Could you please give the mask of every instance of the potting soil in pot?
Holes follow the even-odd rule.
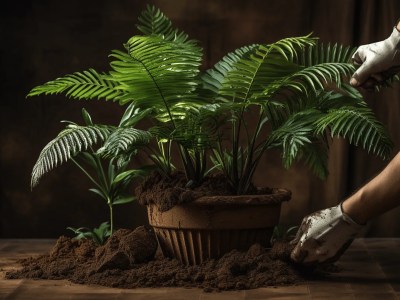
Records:
[[[135,194],[142,205],[146,205],[152,203],[157,204],[160,211],[167,211],[177,204],[188,203],[204,196],[227,196],[236,195],[229,185],[226,177],[222,174],[215,174],[208,176],[206,176],[200,185],[188,184],[185,174],[181,172],[176,172],[172,174],[171,178],[164,178],[159,173],[154,172],[144,180],[144,182],[135,189]],[[266,187],[259,189],[251,185],[247,194],[271,194],[273,189]]]
[[[106,286],[124,288],[147,287],[197,287],[202,288],[206,291],[249,289],[268,286],[289,285],[304,281],[304,273],[287,261],[292,247],[287,243],[276,243],[270,251],[257,244],[253,245],[247,252],[239,252],[235,250],[216,260],[211,260],[196,266],[185,266],[176,260],[162,257],[158,252],[156,254],[157,245],[154,234],[151,229],[141,226],[134,230],[117,230],[104,246],[97,246],[90,240],[77,240],[65,237],[60,237],[53,248],[49,253],[38,257],[21,260],[22,268],[19,270],[8,272],[5,278],[12,279],[26,278],[43,279],[67,279],[75,283],[88,284],[97,284]]]

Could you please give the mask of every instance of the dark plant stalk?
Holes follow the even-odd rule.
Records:
[[[238,154],[238,144],[239,144],[237,131],[239,131],[240,127],[236,128],[236,117],[233,121],[232,130],[232,138],[231,136],[232,142],[232,170],[233,180],[236,184],[238,181],[239,176],[238,173],[238,168],[237,164]],[[240,123],[240,118],[239,121]]]
[[[202,163],[201,170],[202,168],[201,174],[202,178],[203,178],[206,171],[207,165],[207,160],[206,151],[203,150],[202,155]]]
[[[71,156],[71,159],[75,164],[91,181],[102,191],[103,195],[106,199],[110,209],[110,222],[111,234],[113,234],[113,200],[107,195],[109,195],[108,188],[108,183],[105,187],[108,189],[104,191],[104,187],[97,182],[78,162],[74,159]],[[100,171],[101,169],[101,174],[105,176],[104,170],[101,166]],[[104,176],[103,180],[106,179]],[[98,166],[97,161],[96,164]]]
[[[107,191],[105,191],[101,185],[84,169],[75,159],[71,157],[71,161],[87,176],[103,193],[105,196]]]
[[[182,151],[183,146],[179,145],[178,147],[182,162],[184,166],[187,179],[192,178],[193,176],[193,166],[190,160],[190,157],[188,160],[188,156],[187,149],[183,149],[186,151]],[[161,97],[170,119],[174,128],[175,129],[176,129],[176,125],[169,107],[167,102],[160,88],[157,83],[153,78],[152,74],[150,72],[143,63],[139,61],[143,66],[146,70],[146,71],[153,80],[154,83]]]
[[[241,179],[239,185],[239,192],[240,194],[244,194],[249,191],[248,190],[253,178],[254,172],[252,165],[253,167],[253,157],[255,144],[259,134],[261,128],[260,128],[263,117],[263,113],[260,109],[258,121],[253,135],[249,143],[247,144],[249,144],[248,148],[246,152],[246,157],[244,167],[244,171],[241,177]],[[244,183],[243,181],[244,178]]]
[[[113,210],[113,206],[112,201],[110,202],[108,202],[109,207],[110,221],[110,229],[111,235],[113,234],[114,230],[114,225]]]
[[[113,204],[114,200],[112,196],[108,195],[110,194],[110,188],[104,169],[98,156],[94,154],[97,167],[100,171],[100,178],[103,182],[107,190],[107,203],[109,206],[110,229],[111,235],[114,233],[114,225],[113,208]]]
[[[168,169],[165,169],[165,164],[158,159],[158,155],[157,154],[153,149],[152,147],[146,146],[146,150],[147,149],[155,156],[153,157],[150,155],[148,155],[149,159],[157,166],[159,170],[161,170],[163,174],[161,174],[167,178],[171,177],[170,176],[170,170]],[[168,166],[166,167],[168,168]]]
[[[93,155],[95,158],[96,165],[98,170],[100,170],[100,175],[99,177],[102,182],[108,191],[110,190],[110,186],[108,185],[108,181],[101,162],[98,156],[97,155]],[[94,152],[93,149],[92,152]]]

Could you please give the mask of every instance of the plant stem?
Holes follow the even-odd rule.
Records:
[[[113,205],[109,200],[109,204],[110,218],[110,227],[111,235],[112,235],[114,231],[114,227],[113,212]]]
[[[107,191],[109,191],[110,187],[108,183],[108,181],[104,171],[104,169],[101,162],[99,158],[96,154],[94,154],[97,166],[101,173],[101,178]],[[114,179],[113,178],[109,178],[110,181]]]
[[[71,157],[71,159],[76,165],[96,186],[102,191],[104,195],[107,195],[106,191],[104,191],[103,187],[84,169],[75,159]]]
[[[236,131],[237,130],[236,125],[236,117],[233,121],[232,130],[232,169],[233,181],[235,182],[235,186],[238,180],[237,160],[238,142],[237,135],[238,137],[238,135]]]
[[[100,170],[100,173],[97,172],[100,180],[103,184],[106,190],[109,191],[110,188],[101,162],[99,158],[96,154],[92,147],[90,147],[92,154],[91,154],[94,158],[97,168],[97,170]],[[112,178],[109,179],[112,180]]]
[[[253,135],[251,141],[248,142],[248,148],[247,155],[245,160],[244,169],[244,174],[242,177],[239,185],[240,193],[246,193],[250,183],[252,182],[252,179],[254,171],[252,170],[253,162],[253,155],[255,150],[254,149],[256,141],[261,130],[261,125],[263,117],[264,116],[262,110],[260,110],[259,115],[258,121]],[[244,183],[243,181],[244,178]]]

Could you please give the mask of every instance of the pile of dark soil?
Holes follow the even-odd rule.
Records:
[[[149,176],[136,188],[135,192],[140,204],[145,205],[152,204],[157,204],[158,209],[161,211],[167,211],[177,204],[188,203],[204,196],[226,196],[235,195],[226,178],[223,174],[215,174],[205,177],[201,184],[189,184],[183,172],[176,172],[169,178],[164,178],[158,172],[154,172]],[[253,186],[252,185],[248,193],[249,195],[260,194],[272,194],[272,189],[267,187],[260,190]]]
[[[291,285],[304,281],[304,273],[291,264],[288,260],[292,246],[286,243],[276,243],[272,250],[268,250],[257,244],[253,245],[247,252],[239,252],[235,250],[216,260],[210,260],[200,265],[194,266],[185,266],[176,260],[162,257],[157,251],[156,255],[157,244],[152,230],[142,226],[133,231],[127,230],[117,230],[104,246],[97,247],[91,240],[76,240],[61,236],[50,253],[38,257],[21,260],[22,269],[6,273],[6,278],[11,279],[24,278],[47,279],[67,279],[75,283],[88,284],[96,284],[113,287],[124,288],[147,287],[195,287],[202,288],[207,291],[249,289],[270,286]]]

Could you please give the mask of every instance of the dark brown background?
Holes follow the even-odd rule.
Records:
[[[100,71],[108,69],[108,55],[111,49],[121,49],[122,43],[135,33],[136,18],[147,3],[154,3],[172,19],[175,25],[200,41],[205,51],[204,67],[209,67],[229,51],[246,44],[270,42],[289,36],[304,35],[312,31],[325,42],[337,42],[353,46],[385,39],[389,35],[395,22],[400,15],[400,0],[317,0],[242,1],[238,0],[144,1],[125,0],[115,1],[76,0],[64,1],[3,1],[0,8],[1,66],[0,183],[0,237],[55,237],[64,233],[67,226],[95,226],[107,219],[107,207],[101,200],[87,191],[91,183],[72,165],[68,164],[57,169],[43,179],[40,185],[31,192],[29,187],[30,173],[42,147],[63,128],[59,120],[71,120],[80,122],[80,111],[83,106],[91,112],[96,122],[116,122],[122,110],[117,104],[93,101],[80,101],[67,100],[62,96],[38,97],[25,100],[25,94],[34,86],[62,75],[92,67]],[[287,187],[293,191],[293,199],[283,206],[282,222],[286,224],[297,224],[303,216],[315,210],[336,204],[384,167],[386,163],[337,139],[333,144],[330,160],[330,177],[324,182],[316,178],[300,164],[287,171],[281,168],[278,153],[272,153],[264,158],[255,182],[260,185]],[[398,151],[400,144],[399,116],[400,108],[399,85],[392,89],[375,95],[366,95],[367,101],[377,114],[380,120],[387,125],[395,143],[394,154]],[[400,208],[375,219],[366,230],[366,234],[374,236],[394,236],[400,234]],[[136,204],[118,207],[116,214],[118,227],[135,226],[146,222],[145,210]]]

